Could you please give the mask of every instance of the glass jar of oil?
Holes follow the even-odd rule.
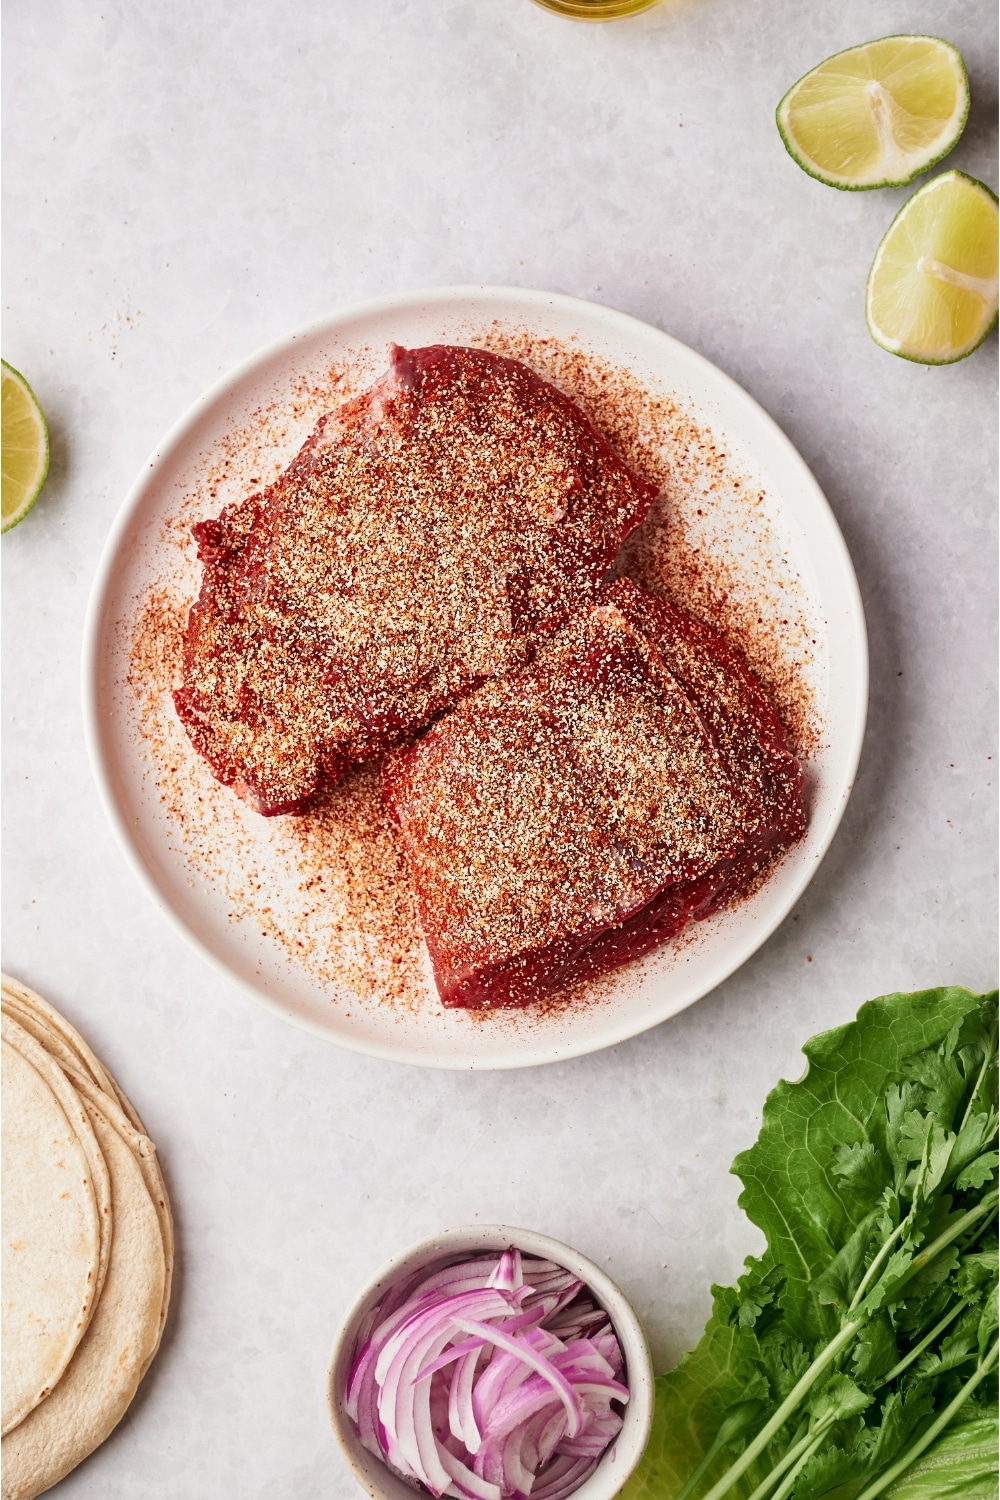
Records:
[[[607,21],[635,14],[659,3],[659,0],[535,0],[535,3],[554,13],[581,21]]]

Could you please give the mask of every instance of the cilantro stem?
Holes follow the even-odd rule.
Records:
[[[750,1400],[738,1404],[729,1411],[709,1449],[674,1500],[688,1500],[722,1449],[737,1439],[745,1437],[764,1410],[764,1403],[756,1400]]]
[[[722,1500],[784,1424],[825,1369],[838,1358],[868,1320],[869,1313],[863,1311],[860,1316],[850,1319],[813,1362],[756,1437],[708,1493],[703,1500]],[[999,1194],[995,1189],[975,1207],[964,1214],[914,1259],[905,1278],[898,1285],[898,1291],[976,1220],[995,1210]],[[904,1226],[898,1226],[873,1262],[873,1268],[884,1257],[883,1252]]]
[[[856,1500],[873,1500],[909,1468],[912,1464],[944,1429],[996,1363],[998,1355],[998,1343],[994,1342],[993,1346],[970,1379],[958,1394],[902,1456],[859,1495]]]
[[[997,1050],[998,1030],[998,1022],[994,1021],[991,1030],[985,1057],[967,1106],[958,1133],[965,1127],[970,1117],[988,1068]]]
[[[795,1463],[802,1454],[815,1440],[817,1435],[815,1430],[809,1431],[787,1451],[784,1456],[752,1493],[748,1500],[762,1500],[790,1466]],[[824,1427],[823,1434],[828,1428]]]
[[[911,1215],[907,1215],[883,1243],[866,1272],[848,1309],[848,1313],[853,1312],[862,1299],[873,1277],[883,1264],[890,1252],[894,1243],[904,1233]]]
[[[678,1493],[674,1500],[688,1500],[722,1449],[725,1445],[720,1438],[716,1438],[694,1471]]]
[[[790,1493],[803,1469],[821,1445],[832,1423],[827,1423],[822,1430],[811,1434],[809,1444],[773,1495],[770,1500],[782,1500]]]
[[[969,1304],[963,1298],[941,1319],[937,1325],[894,1366],[873,1389],[878,1390],[898,1377],[939,1335]]]
[[[705,1496],[703,1500],[719,1500],[730,1491],[736,1482],[781,1428],[825,1369],[832,1363],[851,1342],[868,1317],[861,1317],[847,1323],[813,1362],[771,1418],[727,1472]]]
[[[966,1227],[985,1212],[995,1207],[998,1200],[998,1193],[995,1189],[929,1246],[914,1258],[906,1278],[907,1281],[921,1269],[943,1249],[963,1232]],[[873,1277],[885,1261],[895,1241],[905,1230],[914,1214],[912,1209],[882,1245],[865,1274],[848,1309],[848,1313],[854,1312],[860,1303]]]
[[[945,1248],[963,1233],[968,1226],[986,1214],[995,1211],[1000,1195],[1000,1191],[995,1189],[988,1194],[973,1208],[969,1210],[927,1247],[915,1256],[905,1277],[900,1283],[900,1289],[904,1286]]]

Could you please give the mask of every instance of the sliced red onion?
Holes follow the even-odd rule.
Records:
[[[475,1353],[465,1356],[455,1371],[449,1384],[448,1421],[450,1433],[463,1444],[468,1453],[474,1456],[481,1446],[482,1436],[475,1418],[472,1403],[472,1391],[483,1351],[481,1345],[476,1348]]]
[[[568,1429],[571,1435],[577,1435],[583,1421],[583,1412],[572,1385],[557,1369],[550,1358],[543,1354],[533,1352],[526,1334],[519,1339],[504,1332],[499,1328],[464,1317],[457,1317],[454,1321],[463,1332],[480,1335],[484,1341],[510,1353],[541,1375],[552,1387],[561,1398],[566,1408],[568,1420]]]
[[[520,1251],[512,1247],[502,1254],[490,1279],[489,1284],[503,1289],[512,1290],[519,1289],[524,1285],[523,1272],[523,1264]]]
[[[563,1500],[586,1479],[623,1425],[619,1408],[628,1401],[621,1352],[606,1312],[596,1305],[584,1285],[562,1266],[526,1257],[513,1246],[501,1255],[448,1265],[427,1276],[409,1276],[388,1291],[361,1324],[344,1404],[363,1444],[403,1477],[433,1494],[454,1496],[461,1500]]]
[[[593,1471],[597,1461],[577,1458],[560,1454],[555,1457],[545,1471],[536,1478],[536,1483],[531,1492],[532,1500],[561,1500],[578,1488]]]

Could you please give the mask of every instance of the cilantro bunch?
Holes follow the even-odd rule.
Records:
[[[739,1203],[768,1238],[764,1256],[749,1259],[736,1288],[714,1288],[715,1308],[700,1345],[658,1384],[656,1420],[649,1450],[621,1500],[876,1500],[942,1500],[996,1492],[997,1242],[997,998],[950,988],[881,998],[863,1007],[854,1023],[813,1039],[804,1049],[810,1065],[798,1084],[780,1083],[766,1102],[760,1138],[732,1167],[745,1183]]]

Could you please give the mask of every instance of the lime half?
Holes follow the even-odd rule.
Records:
[[[998,199],[985,185],[957,171],[948,171],[925,184],[904,204],[879,245],[868,279],[866,305],[868,325],[873,338],[884,350],[925,364],[950,364],[965,357],[981,343],[998,317]]]
[[[49,463],[49,439],[44,415],[27,381],[5,361],[0,361],[2,368],[2,390],[0,394],[2,481],[2,531],[6,532],[20,521],[32,507],[45,481]]]
[[[904,35],[879,39],[838,53],[818,65],[797,82],[781,100],[776,113],[778,128],[788,152],[807,173],[838,189],[855,190],[906,185],[948,153],[958,141],[966,121],[970,101],[968,77],[960,52],[950,44],[932,36]]]

